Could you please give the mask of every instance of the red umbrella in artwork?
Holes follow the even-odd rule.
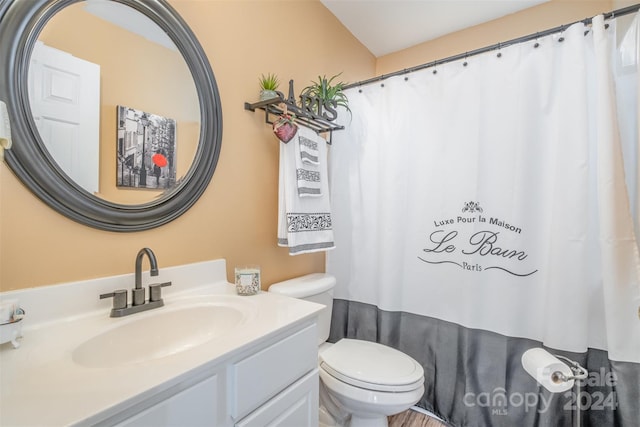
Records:
[[[167,159],[163,154],[157,153],[152,156],[152,160],[154,164],[160,167],[163,167],[167,165]]]

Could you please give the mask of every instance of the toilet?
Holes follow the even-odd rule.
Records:
[[[378,343],[352,339],[342,339],[334,344],[326,342],[329,336],[333,299],[333,291],[336,281],[334,276],[323,273],[315,273],[271,285],[267,291],[326,305],[326,309],[321,312],[318,321],[318,329],[320,392],[320,426],[388,427],[387,417],[401,412],[409,408],[419,401],[424,392],[424,372],[422,366],[412,358],[400,351]]]

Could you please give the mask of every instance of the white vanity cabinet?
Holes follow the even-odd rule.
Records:
[[[166,291],[163,307],[119,318],[110,318],[111,302],[97,297],[116,289],[127,289],[135,280],[134,274],[130,274],[9,292],[0,292],[0,300],[17,300],[26,312],[20,349],[6,344],[0,348],[0,425],[13,427],[52,426],[188,427],[195,426],[228,427],[316,427],[318,423],[317,315],[324,309],[323,305],[266,292],[250,296],[238,296],[234,285],[226,281],[226,264],[224,259],[164,268],[155,280],[174,283]]]
[[[120,427],[149,426],[214,426],[218,425],[217,417],[219,396],[218,383],[218,375],[214,375],[157,403],[132,416],[127,413],[135,412],[146,405],[140,405],[98,424],[104,426],[116,425]],[[116,422],[117,419],[124,419],[121,423]],[[152,402],[146,401],[147,406]],[[170,389],[170,393],[176,391]]]
[[[318,371],[317,368],[304,377],[250,414],[234,425],[238,427],[265,427],[269,426],[294,427],[303,427],[307,426],[314,427],[318,426],[318,408],[319,404],[318,400],[319,386]]]
[[[176,426],[264,427],[268,426],[295,427],[318,426],[318,400],[317,335],[315,322],[305,322],[248,347],[219,365],[194,372],[191,376],[186,375],[182,382],[146,399],[140,403],[95,425],[117,425],[121,427]]]
[[[318,426],[318,380],[317,357],[317,338],[316,323],[313,324],[297,331],[231,365],[229,370],[230,398],[230,414],[238,426],[246,427],[253,426],[289,426],[293,427]]]

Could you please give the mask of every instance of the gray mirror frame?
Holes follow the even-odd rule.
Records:
[[[5,159],[8,166],[27,188],[49,206],[72,220],[98,229],[119,232],[141,231],[158,227],[175,219],[187,211],[201,196],[209,184],[215,170],[220,153],[222,137],[222,119],[220,98],[214,75],[205,53],[192,31],[175,10],[164,0],[112,0],[126,5],[147,16],[169,35],[183,56],[193,76],[200,104],[201,118],[200,139],[193,164],[181,182],[167,194],[152,202],[136,205],[123,205],[109,202],[94,196],[77,185],[61,170],[44,147],[32,116],[28,95],[28,68],[32,51],[42,28],[52,16],[63,8],[80,0],[8,0],[0,3],[0,99],[6,103],[10,119],[13,144],[11,149],[5,151]]]

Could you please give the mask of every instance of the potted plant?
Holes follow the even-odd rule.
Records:
[[[329,78],[325,76],[318,76],[318,81],[312,81],[311,84],[303,89],[301,95],[310,98],[315,98],[321,101],[323,107],[327,108],[331,102],[335,102],[336,106],[343,106],[351,115],[351,111],[348,105],[348,98],[343,91],[343,89],[346,83],[342,82],[333,83],[335,79],[343,73],[339,73]],[[318,104],[314,104],[312,107],[317,114],[319,105]]]
[[[260,101],[279,97],[276,91],[279,85],[279,80],[276,74],[272,73],[268,73],[266,76],[262,74],[259,80],[260,88]]]

